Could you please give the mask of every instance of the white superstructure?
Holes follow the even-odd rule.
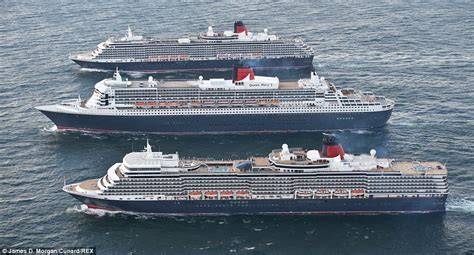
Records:
[[[381,96],[376,96],[370,92],[363,92],[352,89],[339,89],[325,79],[313,72],[310,79],[302,79],[297,82],[281,82],[275,77],[254,76],[252,69],[243,69],[238,70],[233,80],[217,79],[203,80],[201,76],[197,81],[157,81],[150,76],[147,80],[130,81],[123,78],[117,70],[113,79],[106,79],[97,83],[91,97],[86,102],[74,101],[65,102],[54,106],[48,106],[50,110],[81,113],[112,115],[177,115],[249,114],[304,113],[328,113],[381,112],[393,109],[394,102]]]
[[[253,157],[247,160],[202,160],[196,159],[182,160],[176,154],[164,154],[160,152],[153,152],[148,142],[144,151],[129,153],[123,158],[123,162],[114,164],[102,178],[65,186],[65,191],[74,194],[110,200],[204,200],[227,199],[298,199],[381,198],[416,197],[444,197],[448,192],[446,166],[438,162],[398,162],[391,159],[377,159],[375,150],[371,150],[370,154],[354,155],[345,153],[341,146],[328,139],[326,139],[322,150],[310,149],[290,148],[285,143],[281,149],[272,151],[267,157]]]

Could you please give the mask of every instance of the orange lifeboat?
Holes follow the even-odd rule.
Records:
[[[157,103],[155,102],[149,102],[148,101],[147,106],[152,107],[156,107],[157,105]]]
[[[202,195],[202,193],[198,191],[193,191],[188,193],[190,198],[193,199],[200,199]]]
[[[248,191],[237,191],[236,193],[237,197],[244,198],[244,197],[248,197],[250,196],[250,192]]]
[[[234,196],[234,192],[232,191],[221,191],[220,193],[220,197],[223,198],[229,198]]]
[[[145,102],[136,102],[135,105],[137,107],[144,107],[146,105]]]
[[[216,191],[208,191],[204,193],[205,196],[209,198],[216,198],[218,196],[218,192]]]
[[[352,189],[351,192],[351,196],[354,197],[363,197],[365,195],[365,191],[362,189]]]

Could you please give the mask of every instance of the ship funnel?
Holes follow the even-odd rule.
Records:
[[[252,68],[243,68],[243,67],[239,65],[235,65],[233,71],[233,82],[244,80],[248,75],[250,80],[254,80],[255,78],[255,76]]]
[[[234,24],[234,33],[240,33],[245,32],[246,36],[248,32],[248,31],[243,22],[241,21],[236,21]]]
[[[336,157],[340,156],[340,159],[344,160],[344,156],[345,154],[343,148],[340,144],[337,143],[336,138],[334,135],[326,135],[323,139],[323,144],[322,155],[326,157]]]

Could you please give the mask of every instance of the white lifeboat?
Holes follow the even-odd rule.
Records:
[[[301,190],[296,192],[297,197],[308,198],[313,196],[313,192],[309,190]]]
[[[333,194],[336,197],[347,197],[349,195],[349,191],[345,189],[336,189]]]
[[[331,194],[330,190],[324,189],[318,189],[317,191],[316,189],[315,196],[318,197],[330,197],[331,195]]]

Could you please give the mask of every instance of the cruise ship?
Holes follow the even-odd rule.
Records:
[[[59,130],[68,130],[102,132],[152,132],[166,134],[235,133],[318,131],[324,130],[369,129],[384,126],[391,115],[394,105],[393,101],[371,93],[348,88],[340,89],[322,77],[313,72],[310,77],[293,82],[282,82],[276,77],[256,76],[251,68],[244,68],[236,66],[233,79],[228,80],[219,78],[204,80],[201,75],[198,80],[182,81],[167,81],[157,80],[150,76],[147,80],[130,81],[122,78],[117,69],[114,79],[106,79],[96,83],[93,95],[86,101],[72,100],[53,105],[35,107],[53,121]]]
[[[338,144],[333,136],[326,136],[321,150],[314,149],[290,148],[286,143],[279,149],[274,150],[266,157],[253,157],[243,160],[181,159],[178,154],[165,154],[161,152],[154,152],[148,142],[144,151],[128,153],[122,161],[111,166],[103,177],[72,184],[65,184],[63,190],[78,199],[89,208],[117,211],[126,211],[177,215],[222,214],[295,214],[318,213],[364,214],[420,212],[441,212],[445,210],[445,202],[448,195],[447,168],[440,162],[398,161],[376,157],[376,151],[372,149],[369,154],[349,154]]]
[[[230,71],[234,65],[240,64],[252,67],[258,70],[271,70],[280,71],[286,69],[304,69],[311,70],[314,54],[312,49],[300,39],[292,38],[281,38],[275,35],[269,34],[267,28],[260,33],[252,34],[240,20],[234,23],[234,31],[215,32],[210,25],[207,32],[194,36],[173,39],[157,38],[147,38],[133,34],[129,26],[127,36],[116,38],[110,38],[99,44],[94,51],[70,55],[70,59],[86,69],[101,70],[115,70],[118,66],[119,70],[139,72],[165,72],[188,71]]]

